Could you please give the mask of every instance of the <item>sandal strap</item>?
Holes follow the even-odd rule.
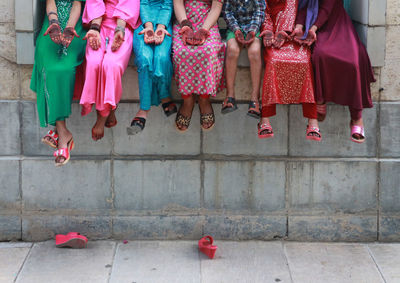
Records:
[[[132,120],[131,125],[132,126],[138,126],[143,130],[145,126],[146,120],[145,118],[141,117],[136,117]]]
[[[265,124],[259,124],[259,130],[272,130],[272,128],[270,124],[263,123]]]
[[[58,134],[52,130],[47,131],[49,132],[43,137],[48,137],[54,141],[57,142],[59,137],[58,138]]]
[[[235,98],[233,97],[227,97],[223,102],[223,106],[225,107],[229,107],[226,105],[229,103],[233,105],[233,107],[236,103]]]
[[[171,104],[175,105],[175,104],[172,100],[164,103],[162,103],[162,107],[165,108],[169,107]]]
[[[63,158],[67,159],[69,155],[69,149],[67,148],[62,148],[57,150],[53,153],[54,157],[65,157]]]
[[[200,119],[202,124],[205,123],[214,123],[215,121],[215,117],[214,113],[209,113],[205,114],[201,114],[201,115]]]
[[[352,135],[357,134],[364,136],[364,127],[353,125],[352,125],[351,129],[351,133]]]
[[[188,127],[190,125],[191,117],[186,117],[184,116],[180,113],[178,113],[176,117],[176,124],[180,126],[183,126]]]
[[[321,133],[319,128],[317,127],[313,127],[307,126],[307,131],[306,135],[308,136],[312,133],[316,133],[317,134],[321,137]]]

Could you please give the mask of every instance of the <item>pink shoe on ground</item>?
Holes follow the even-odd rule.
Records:
[[[210,236],[206,236],[202,238],[201,238],[198,243],[199,249],[202,253],[206,254],[210,259],[213,259],[215,255],[217,248],[217,246],[213,245],[213,238]]]
[[[59,248],[66,247],[77,249],[85,248],[87,245],[88,239],[84,236],[77,232],[70,232],[66,235],[59,234],[55,236],[56,246],[57,247]]]

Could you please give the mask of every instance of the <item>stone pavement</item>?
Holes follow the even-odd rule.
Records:
[[[400,282],[400,244],[317,243],[285,242],[279,241],[267,242],[253,241],[243,242],[215,241],[219,248],[213,261],[197,251],[196,241],[131,241],[127,243],[112,241],[90,241],[86,250],[56,249],[53,241],[35,243],[0,243],[0,282],[15,282],[19,283],[50,282],[95,282],[126,283],[160,282],[308,282]]]

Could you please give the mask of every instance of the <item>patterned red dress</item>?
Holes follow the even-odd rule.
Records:
[[[279,49],[272,47],[266,48],[264,53],[265,69],[262,96],[263,117],[269,117],[275,115],[275,104],[294,104],[303,103],[303,115],[308,118],[316,118],[316,114],[313,81],[313,74],[311,60],[311,52],[309,47],[302,46],[293,41],[288,41]],[[269,30],[275,33],[283,31],[290,35],[294,28],[296,17],[298,4],[298,0],[269,0],[267,4],[265,21],[262,27],[262,31]]]

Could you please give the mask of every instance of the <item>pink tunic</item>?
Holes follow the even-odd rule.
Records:
[[[115,109],[122,96],[122,89],[121,78],[128,64],[132,49],[133,29],[137,28],[140,23],[139,14],[140,0],[87,0],[82,19],[84,23],[89,24],[94,18],[103,17],[100,34],[101,38],[101,47],[97,50],[93,50],[87,43],[86,52],[86,60],[85,81],[80,102],[82,106],[82,115],[88,114],[91,110],[93,104],[96,104],[96,108],[102,116],[108,116],[110,110]],[[125,40],[119,49],[115,52],[111,51],[111,47],[114,36],[114,30],[117,24],[117,19],[125,20],[127,24],[125,31]]]

